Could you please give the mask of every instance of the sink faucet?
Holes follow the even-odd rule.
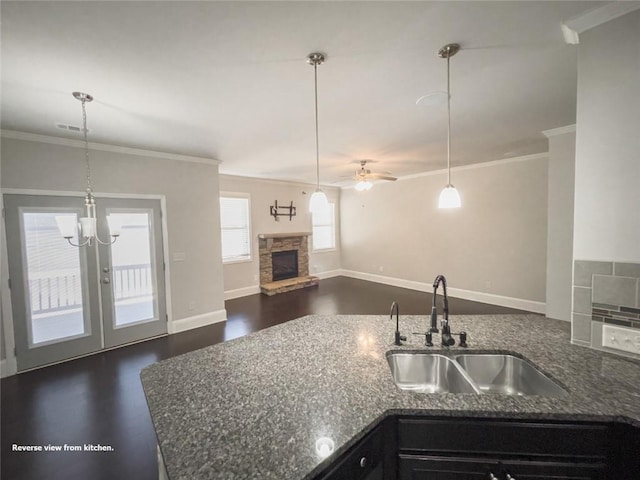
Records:
[[[443,346],[451,346],[455,344],[455,340],[452,336],[448,318],[449,312],[446,279],[444,275],[437,275],[434,281],[433,288],[433,303],[431,313],[431,325],[430,332],[438,332],[437,323],[437,315],[436,296],[439,285],[442,285],[443,293],[443,309],[441,325],[442,325],[442,332],[441,337]]]
[[[407,340],[406,336],[401,336],[399,329],[399,307],[398,302],[394,301],[391,306],[390,313],[390,318],[393,319],[393,315],[395,310],[396,318],[396,322],[395,339],[394,344],[398,346],[402,345],[401,341],[405,341]]]

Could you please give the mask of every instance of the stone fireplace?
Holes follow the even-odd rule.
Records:
[[[319,284],[319,278],[309,275],[308,237],[312,234],[305,232],[297,232],[295,233],[259,234],[259,249],[260,283],[261,292],[269,296]]]

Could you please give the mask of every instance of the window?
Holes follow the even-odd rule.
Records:
[[[312,214],[313,251],[321,250],[335,249],[335,204],[329,203],[327,209],[323,212]]]
[[[226,263],[251,260],[250,212],[249,197],[241,194],[224,194],[220,199],[221,228],[222,246],[222,257],[223,263]]]

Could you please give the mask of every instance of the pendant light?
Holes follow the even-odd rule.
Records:
[[[460,48],[460,44],[448,44],[441,48],[438,52],[439,57],[447,59],[447,110],[448,116],[447,139],[447,184],[440,194],[438,205],[439,208],[461,208],[461,202],[460,196],[457,190],[451,183],[451,103],[450,80],[450,58],[458,52]]]
[[[328,201],[325,193],[320,188],[319,175],[320,177],[319,157],[318,122],[318,97],[317,74],[317,66],[325,62],[325,55],[321,53],[315,52],[308,55],[306,62],[314,67],[315,102],[315,127],[316,149],[316,163],[317,183],[315,192],[311,196],[309,204],[309,210],[313,213],[321,213],[328,210]]]
[[[95,197],[93,196],[91,182],[91,175],[89,159],[88,132],[87,128],[86,103],[92,101],[93,97],[89,94],[78,92],[73,92],[72,95],[82,103],[83,130],[84,140],[84,149],[86,168],[86,176],[87,184],[84,204],[86,212],[86,217],[79,218],[79,224],[76,221],[75,215],[56,216],[55,219],[61,235],[70,244],[77,247],[90,246],[96,242],[105,245],[114,243],[120,234],[120,226],[117,222],[114,216],[106,216],[111,238],[109,242],[102,241],[97,234],[97,221]],[[71,241],[79,232],[82,238],[76,245]]]

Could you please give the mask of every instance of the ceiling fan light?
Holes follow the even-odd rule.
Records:
[[[359,180],[357,184],[355,185],[355,189],[358,191],[367,191],[371,189],[373,185],[372,183],[367,180]]]
[[[439,198],[438,207],[443,209],[447,208],[461,208],[461,199],[459,194],[456,188],[452,184],[448,184],[441,192]]]
[[[309,203],[309,209],[311,213],[316,213],[316,214],[324,212],[328,209],[328,200],[324,192],[318,188],[311,196]]]

